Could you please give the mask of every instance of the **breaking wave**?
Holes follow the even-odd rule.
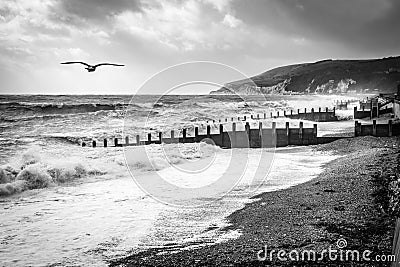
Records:
[[[104,172],[83,163],[78,159],[71,158],[67,159],[46,160],[41,157],[39,148],[31,148],[24,153],[18,158],[6,165],[0,167],[0,196],[8,196],[28,190],[39,189],[71,182],[84,177],[92,175],[104,175]]]

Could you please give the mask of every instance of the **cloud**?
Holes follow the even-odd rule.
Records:
[[[227,14],[224,16],[223,23],[224,24],[232,28],[235,28],[239,26],[242,22],[242,21],[229,14]]]

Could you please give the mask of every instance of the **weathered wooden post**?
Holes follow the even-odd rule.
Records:
[[[225,118],[225,122],[229,121],[227,120],[229,119]]]
[[[313,124],[313,143],[316,144],[317,144],[317,139],[318,141],[317,136],[317,124]]]
[[[163,140],[162,136],[162,132],[159,132],[158,134],[159,142],[161,145],[163,141],[162,138]]]
[[[388,122],[388,136],[391,137],[392,136],[393,122],[394,121],[390,120]]]
[[[125,139],[125,146],[129,146],[129,136],[126,136]]]
[[[118,142],[118,138],[114,138],[114,146],[117,147],[119,146]]]
[[[182,131],[183,138],[182,139],[182,143],[186,143],[186,137],[187,133],[186,135],[187,131],[187,130],[185,127]]]
[[[223,128],[223,124],[220,124],[219,129],[219,133],[220,137],[221,147],[223,147],[224,143],[224,137]]]
[[[151,144],[152,140],[152,138],[151,133],[148,133],[148,143]]]
[[[286,110],[284,110],[284,117],[286,117]]]
[[[250,127],[249,122],[246,122],[245,126],[245,130],[248,137],[249,146],[247,147],[251,147],[251,138]]]
[[[174,134],[174,130],[171,130],[171,142],[173,138],[174,139],[175,138]],[[210,127],[208,124],[207,127]]]
[[[279,119],[280,114],[279,116],[279,111],[277,111],[277,116]]]
[[[253,119],[253,115],[251,115],[251,119]]]
[[[263,135],[262,122],[259,122],[259,132],[260,146],[261,148],[264,147],[263,142]]]
[[[329,110],[327,106],[326,108],[326,112],[327,114]]]
[[[314,108],[311,108],[311,112],[312,120],[315,120],[315,117]]]
[[[108,143],[107,145],[107,139],[104,139],[103,144],[104,147],[107,147]]]
[[[266,113],[264,113],[264,119],[266,119]]]
[[[257,120],[261,119],[260,118],[259,114],[257,114]]]
[[[92,146],[94,149],[97,145],[95,140],[93,140],[92,142]]]
[[[320,106],[318,112],[321,113],[321,108]]]
[[[234,118],[232,116],[231,121],[234,121]]]
[[[240,117],[239,116],[237,120],[240,121]]]
[[[299,139],[301,144],[303,144],[303,122],[300,122],[299,125]]]
[[[213,124],[215,124],[215,120],[213,120]]]
[[[297,109],[297,114],[300,114],[300,109]]]
[[[246,121],[246,116],[244,116],[244,121]]]
[[[333,114],[335,117],[336,108],[337,107],[333,107]]]
[[[307,108],[305,108],[304,111],[305,115],[307,112]]]
[[[207,138],[210,138],[211,136],[211,128],[208,124],[207,129]]]
[[[221,119],[219,119],[218,121],[220,124],[221,120]]]
[[[376,120],[373,120],[373,136],[376,136],[377,134],[377,129]]]
[[[198,137],[199,133],[198,135],[199,131],[199,128],[197,127],[195,127],[194,131],[195,137],[195,141],[196,143],[200,141],[199,139],[199,135]]]
[[[231,147],[233,148],[237,147],[237,143],[236,128],[236,123],[232,123],[232,136]]]
[[[360,135],[358,123],[358,121],[355,121],[355,125],[354,136],[357,137]]]
[[[353,113],[353,118],[356,119],[357,119],[357,108],[355,105]]]
[[[139,146],[140,144],[140,135],[136,135],[136,146]]]
[[[273,117],[273,113],[271,111],[270,115],[271,119]]]
[[[272,146],[275,147],[277,146],[277,139],[276,126],[276,122],[272,122]]]
[[[290,113],[291,117],[293,114],[293,110],[291,110]]]
[[[286,122],[285,129],[286,127],[286,144],[289,145],[290,137],[289,138],[290,132],[290,127],[289,122]]]

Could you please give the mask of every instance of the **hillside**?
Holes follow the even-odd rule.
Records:
[[[211,92],[211,94],[258,94],[281,93],[285,94],[306,93],[332,94],[337,93],[358,92],[373,93],[371,92],[388,93],[395,92],[397,86],[400,82],[400,57],[391,57],[380,59],[358,60],[325,60],[312,63],[306,63],[279,67],[247,79],[226,83],[223,88],[216,91]]]

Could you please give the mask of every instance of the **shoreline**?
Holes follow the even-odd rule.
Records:
[[[268,261],[263,262],[257,261],[257,253],[267,245],[269,249],[299,250],[312,249],[319,251],[335,245],[338,238],[345,238],[349,249],[370,250],[374,253],[391,254],[394,225],[394,219],[380,209],[377,197],[372,195],[376,187],[373,183],[375,176],[395,166],[397,157],[399,153],[397,137],[387,138],[361,137],[348,140],[340,140],[330,144],[313,146],[316,151],[329,151],[342,156],[324,165],[324,171],[312,180],[286,189],[270,192],[265,192],[253,197],[256,201],[246,204],[244,208],[234,212],[226,218],[231,224],[223,230],[238,230],[243,234],[236,239],[192,250],[183,250],[176,253],[167,253],[167,248],[152,249],[120,259],[109,262],[111,266],[174,266],[237,265],[256,266],[268,264],[290,266],[299,264],[295,261],[277,261],[276,257],[272,262]],[[340,262],[341,265],[354,265],[354,262]],[[324,261],[319,263],[325,265],[336,263]]]

